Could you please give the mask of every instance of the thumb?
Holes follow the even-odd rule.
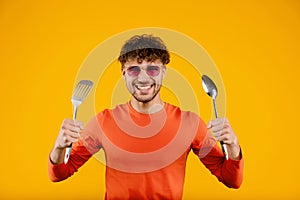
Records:
[[[212,128],[212,122],[210,120],[207,125],[208,130],[209,129]]]

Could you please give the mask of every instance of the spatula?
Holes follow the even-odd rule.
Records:
[[[73,92],[71,99],[71,101],[73,105],[73,120],[76,120],[77,110],[78,108],[85,99],[89,93],[93,85],[93,82],[89,80],[81,80],[76,86]],[[72,147],[72,143],[70,146],[66,148],[65,159],[64,157],[64,162],[67,163],[69,159]]]

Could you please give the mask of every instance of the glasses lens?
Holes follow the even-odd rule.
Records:
[[[127,71],[128,75],[131,76],[138,76],[138,75],[140,72],[140,68],[137,66],[132,66],[128,68]]]
[[[146,73],[150,76],[154,77],[158,75],[160,72],[160,67],[158,66],[147,66],[146,71]],[[141,70],[142,69],[138,66],[131,66],[129,67],[128,67],[127,71],[128,75],[134,77],[138,76]]]
[[[150,76],[157,76],[160,72],[160,67],[158,66],[148,66],[147,69],[147,74]]]

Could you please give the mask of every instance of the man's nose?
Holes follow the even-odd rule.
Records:
[[[142,82],[146,82],[147,81],[149,77],[148,74],[147,74],[145,69],[141,69],[141,70],[138,76],[138,81]]]

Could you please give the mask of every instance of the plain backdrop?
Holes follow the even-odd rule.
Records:
[[[220,183],[205,169],[195,156],[190,155],[188,161],[183,199],[299,199],[299,131],[298,125],[299,103],[299,90],[300,2],[296,0],[205,1],[201,0],[171,1],[154,0],[150,1],[98,1],[94,0],[82,1],[66,1],[46,0],[42,1],[0,0],[0,104],[1,120],[0,199],[103,199],[105,191],[105,166],[94,157],[72,177],[62,183],[52,183],[47,176],[47,166],[48,156],[57,135],[63,118],[71,118],[72,112],[70,98],[76,76],[84,60],[97,45],[111,37],[124,31],[146,27],[159,27],[174,30],[186,35],[201,45],[213,59],[222,77],[226,91],[226,114],[239,138],[245,158],[245,169],[244,182],[241,188],[237,190],[228,189]],[[97,112],[110,105],[97,103],[103,94],[99,92],[95,95]],[[167,101],[177,102],[166,90],[163,98]],[[113,80],[121,79],[120,70],[115,68]],[[203,120],[209,120],[209,114]],[[200,82],[198,90],[202,90]],[[209,112],[212,108],[207,104]]]

